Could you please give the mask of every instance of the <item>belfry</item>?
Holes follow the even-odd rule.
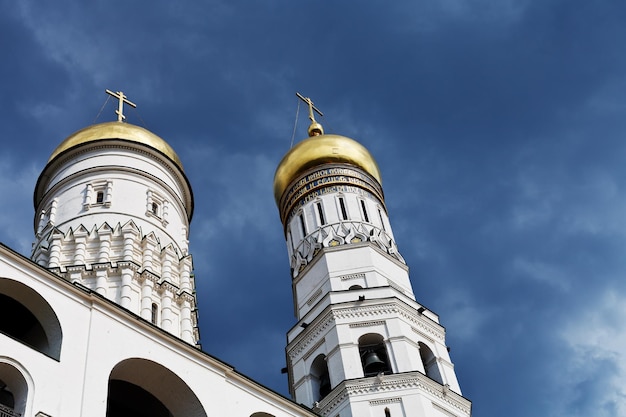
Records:
[[[193,192],[179,156],[165,140],[148,130],[125,122],[124,105],[135,106],[122,92],[105,91],[118,100],[117,121],[91,125],[70,135],[56,147],[38,179],[34,194],[34,242],[30,259],[0,244],[0,379],[0,416],[5,417],[204,417],[222,415],[248,417],[469,417],[472,405],[461,393],[437,315],[415,300],[406,265],[396,246],[386,207],[379,168],[370,153],[355,140],[326,133],[314,114],[321,114],[310,99],[299,96],[309,105],[309,137],[291,149],[279,164],[274,178],[274,192],[287,243],[297,324],[287,334],[287,372],[292,401],[258,383],[200,349],[195,279],[188,238],[194,207]]]
[[[374,159],[362,145],[346,137],[324,133],[322,126],[315,119],[313,101],[298,94],[309,106],[309,137],[296,145],[284,156],[275,173],[274,194],[285,234],[292,278],[293,300],[297,323],[288,333],[286,353],[291,394],[295,401],[311,407],[321,415],[346,417],[375,416],[386,417],[467,416],[471,415],[471,403],[462,395],[445,341],[445,329],[439,322],[438,316],[415,300],[406,264],[396,245],[385,202],[380,171]]]

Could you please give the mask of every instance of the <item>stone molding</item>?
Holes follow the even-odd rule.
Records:
[[[399,252],[396,243],[387,232],[372,224],[361,221],[351,220],[328,224],[318,228],[303,239],[293,251],[290,262],[292,271],[292,277],[296,278],[309,263],[320,253],[322,248],[332,248],[345,245],[356,244],[367,242],[378,248],[393,259],[402,263],[407,264]]]
[[[365,279],[366,277],[365,273],[355,273],[357,274],[353,274],[343,275],[339,277],[341,281],[351,280],[356,279]]]
[[[306,304],[309,306],[311,306],[316,299],[322,294],[322,289],[320,288],[307,300]]]
[[[351,328],[368,327],[372,326],[383,325],[386,323],[383,319],[382,321],[373,321],[365,322],[353,323],[348,326]]]
[[[400,397],[393,397],[395,398],[390,398],[378,400],[374,400],[369,402],[372,406],[380,405],[384,405],[394,403],[402,402],[402,398]]]
[[[326,397],[319,402],[320,415],[328,415],[347,399],[374,393],[394,392],[412,389],[429,394],[433,399],[441,404],[448,406],[466,416],[470,416],[471,410],[471,402],[457,393],[450,390],[447,385],[441,385],[420,372],[415,371],[407,373],[386,375],[378,377],[361,378],[342,382]],[[442,405],[438,405],[441,409],[446,410]]]
[[[351,319],[358,319],[377,318],[383,316],[389,316],[396,315],[406,319],[416,327],[427,334],[437,339],[443,343],[445,340],[444,328],[425,318],[398,301],[394,301],[376,305],[344,307],[330,306],[328,312],[322,316],[320,320],[310,325],[298,335],[296,337],[292,346],[287,346],[287,351],[290,358],[293,361],[297,360],[304,350],[306,350],[321,334],[326,332],[331,323]],[[386,320],[369,320],[365,322],[350,323],[349,327],[354,328],[384,324]]]

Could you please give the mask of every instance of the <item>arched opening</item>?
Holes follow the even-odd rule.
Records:
[[[158,307],[156,303],[152,303],[151,306],[151,323],[156,325],[157,323],[158,325]]]
[[[262,412],[256,412],[252,414],[251,413],[250,417],[276,417],[273,415],[268,413]]]
[[[123,361],[116,365],[110,373],[107,403],[107,417],[207,417],[206,413],[197,397],[185,382],[173,372],[158,363],[149,360],[137,358],[131,358]]]
[[[314,401],[319,401],[329,394],[332,389],[330,379],[329,372],[326,360],[326,355],[321,354],[316,357],[312,363],[310,372],[312,385],[312,392]]]
[[[0,278],[0,332],[36,350],[57,360],[60,358],[62,339],[62,330],[57,316],[47,301],[31,288],[19,282],[10,279]]]
[[[419,341],[419,348],[421,360],[424,367],[426,376],[436,381],[441,384],[443,384],[443,382],[440,371],[438,366],[437,359],[429,347],[423,343]]]
[[[109,380],[108,391],[108,395],[109,401],[107,405],[107,417],[124,417],[128,416],[143,417],[172,417],[172,415],[162,402],[150,393],[139,386],[122,380]]]
[[[25,379],[21,372],[13,366],[7,363],[0,363],[0,416],[4,417],[8,417],[24,415],[26,407],[28,392],[28,387]]]
[[[363,287],[359,285],[353,285],[349,287],[349,290],[356,290],[363,289]]]
[[[375,376],[382,373],[385,374],[391,373],[391,367],[389,363],[386,347],[385,346],[383,337],[381,335],[372,333],[361,336],[359,339],[359,351],[365,377]]]

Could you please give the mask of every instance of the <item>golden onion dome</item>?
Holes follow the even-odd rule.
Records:
[[[125,140],[145,145],[159,151],[175,163],[182,171],[183,167],[179,157],[170,145],[164,140],[158,136],[144,128],[124,122],[114,121],[89,126],[74,133],[64,140],[54,151],[51,155],[48,162],[50,162],[63,152],[86,143],[110,139],[118,139]]]
[[[291,182],[295,180],[298,175],[313,167],[328,163],[346,163],[358,167],[373,177],[382,185],[381,175],[376,161],[364,146],[352,139],[342,136],[329,134],[329,135],[322,134],[307,138],[295,146],[283,157],[276,170],[274,180],[274,194],[277,205],[280,205],[280,199]]]

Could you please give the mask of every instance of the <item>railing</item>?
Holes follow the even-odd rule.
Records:
[[[21,417],[21,413],[15,412],[13,409],[1,404],[0,405],[0,417]]]

